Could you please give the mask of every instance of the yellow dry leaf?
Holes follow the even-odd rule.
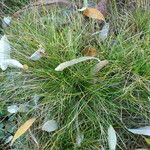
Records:
[[[22,135],[29,129],[36,119],[37,118],[32,118],[28,120],[20,127],[19,127],[14,136],[11,142],[11,146],[13,144],[16,139],[17,139]]]
[[[145,138],[146,143],[149,145],[150,145],[150,139]]]
[[[88,17],[91,18],[95,19],[102,20],[104,21],[105,19],[102,13],[98,10],[94,8],[87,8],[83,11],[83,15]]]

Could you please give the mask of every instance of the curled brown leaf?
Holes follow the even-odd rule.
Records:
[[[97,52],[95,48],[85,48],[82,52],[83,55],[86,56],[90,56],[95,57],[97,54]]]
[[[100,11],[95,8],[87,8],[83,11],[83,15],[87,17],[99,20],[103,20],[104,22],[105,19],[103,15]]]

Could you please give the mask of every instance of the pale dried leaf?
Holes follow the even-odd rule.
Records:
[[[77,10],[80,11],[81,11],[81,12],[87,9],[87,7],[83,7],[80,9]]]
[[[150,126],[144,126],[146,127],[142,127],[134,129],[129,129],[127,130],[135,134],[143,135],[150,136]]]
[[[95,66],[93,70],[93,74],[96,74],[97,73],[104,67],[109,63],[108,60],[104,60],[102,61],[101,61],[97,64]]]
[[[3,64],[5,68],[9,67],[19,68],[23,69],[24,67],[20,62],[14,59],[7,59],[1,64]],[[4,69],[4,71],[5,70],[7,69]]]
[[[34,60],[35,61],[40,59],[45,53],[45,49],[41,48],[38,49],[38,50],[31,55],[29,59]]]
[[[8,144],[10,141],[11,143],[11,141],[13,138],[12,134],[11,136],[10,136],[5,140],[5,144]]]
[[[49,120],[43,124],[42,129],[44,131],[50,132],[54,131],[58,129],[58,125],[56,121],[54,120]]]
[[[0,62],[4,61],[6,59],[10,59],[10,57],[11,47],[7,38],[5,34],[4,37],[3,35],[0,41]]]
[[[109,150],[116,150],[117,140],[116,133],[113,127],[110,125],[110,127],[108,129],[108,138]]]
[[[55,71],[62,71],[66,68],[72,66],[81,62],[86,61],[92,59],[94,59],[100,61],[98,58],[92,57],[87,57],[89,56],[85,57],[81,57],[76,59],[69,60],[71,61],[67,61],[63,63],[62,63],[55,68]]]
[[[105,23],[105,24],[102,29],[99,33],[99,36],[102,41],[103,41],[108,37],[109,29],[110,26],[109,23]]]
[[[8,16],[9,17],[4,17],[2,21],[2,27],[4,28],[9,26],[12,20],[12,18]]]
[[[31,127],[34,122],[35,122],[36,118],[32,118],[28,120],[20,127],[19,127],[14,136],[11,142],[11,146],[15,141],[17,139],[22,135]]]
[[[104,22],[105,19],[102,13],[98,10],[94,8],[88,8],[83,11],[83,15],[87,17],[99,20],[103,20]]]
[[[17,105],[12,105],[7,107],[7,111],[12,114],[15,113],[17,113],[19,109]]]
[[[6,36],[5,35],[1,38],[0,43],[0,66],[3,71],[5,71],[7,68],[8,67],[20,68],[24,69],[24,66],[18,61],[14,59],[12,59],[10,58],[11,48],[8,40]]]

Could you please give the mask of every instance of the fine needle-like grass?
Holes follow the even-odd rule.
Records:
[[[31,149],[50,150],[70,150],[74,149],[91,150],[100,150],[101,146],[108,147],[107,138],[107,130],[110,124],[114,127],[118,136],[118,149],[122,149],[137,148],[142,146],[143,141],[140,136],[134,136],[125,129],[128,128],[150,125],[149,115],[150,101],[149,96],[150,88],[150,43],[149,39],[150,29],[149,22],[150,10],[145,11],[139,10],[132,14],[127,14],[121,15],[117,14],[110,19],[111,29],[109,37],[102,43],[97,35],[91,36],[92,33],[99,29],[94,20],[85,20],[82,15],[76,11],[70,14],[70,18],[64,14],[65,10],[61,8],[55,7],[50,11],[46,11],[43,7],[43,12],[35,11],[25,12],[18,20],[14,20],[10,27],[4,31],[11,43],[13,51],[11,55],[23,64],[27,64],[30,68],[26,72],[15,69],[8,69],[4,72],[0,71],[0,105],[6,109],[8,105],[28,103],[30,106],[29,112],[17,114],[17,129],[25,120],[35,116],[37,120],[31,129],[32,133],[36,138],[39,144],[39,148],[28,133],[17,140],[14,144],[14,148],[27,150]],[[87,47],[95,47],[97,50],[97,57],[101,60],[107,59],[110,63],[95,76],[91,72],[92,67],[96,65],[96,61],[89,61],[78,64],[68,68],[61,72],[54,71],[60,63],[82,56],[81,51]],[[58,122],[59,128],[56,132],[49,133],[41,131],[41,125],[49,119],[54,119]],[[40,44],[46,51],[46,55],[38,61],[29,60],[29,58],[37,49]],[[78,130],[85,136],[80,148],[76,147],[76,137]],[[35,108],[33,97],[35,94],[42,97]],[[112,33],[116,30],[116,35]]]

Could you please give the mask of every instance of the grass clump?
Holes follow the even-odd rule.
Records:
[[[147,26],[149,20],[145,19],[150,15],[149,11],[144,12],[140,11],[132,15],[124,16],[118,15],[118,23],[113,22],[111,28],[118,31],[116,36],[112,31],[106,41],[101,42],[97,36],[91,36],[91,33],[95,31],[95,21],[91,20],[86,21],[80,13],[74,12],[71,16],[71,21],[68,22],[68,18],[62,9],[53,7],[53,11],[45,11],[41,14],[37,11],[25,13],[19,20],[14,20],[10,28],[5,31],[8,36],[13,48],[13,56],[21,62],[29,66],[28,72],[21,72],[14,69],[9,69],[5,72],[1,72],[0,93],[0,97],[5,108],[10,104],[16,104],[27,103],[30,108],[28,114],[17,114],[17,126],[22,124],[23,120],[29,119],[31,117],[38,117],[36,124],[33,126],[32,131],[39,143],[39,149],[47,150],[52,149],[56,150],[89,149],[98,150],[103,146],[108,147],[107,142],[107,130],[110,124],[114,127],[118,134],[118,149],[140,148],[144,142],[139,136],[132,136],[125,128],[148,125],[150,123],[149,116],[149,87],[150,69],[149,62],[150,58],[149,51],[149,36],[150,26]],[[97,50],[97,57],[101,60],[105,59],[109,60],[109,64],[95,76],[92,75],[91,70],[96,63],[95,61],[84,62],[64,70],[63,72],[56,72],[55,69],[57,65],[65,61],[73,59],[82,56],[81,51],[86,47],[95,47]],[[17,149],[37,149],[37,147],[30,138],[30,134],[25,135],[13,145]],[[53,133],[47,133],[40,130],[41,124],[49,119],[55,119],[59,125],[59,130]],[[31,54],[36,51],[39,45],[42,45],[46,50],[47,55],[38,61],[35,62],[28,59]],[[78,131],[84,134],[84,139],[80,148],[76,148],[76,136]],[[35,107],[33,96],[36,94],[42,97],[38,102],[37,106]]]

